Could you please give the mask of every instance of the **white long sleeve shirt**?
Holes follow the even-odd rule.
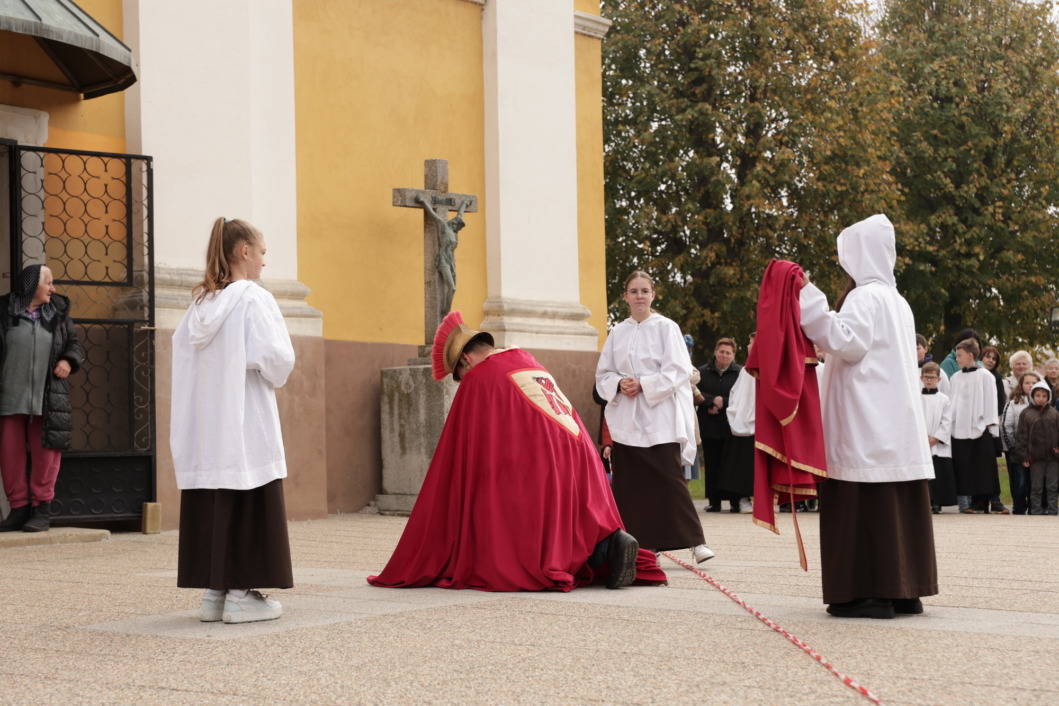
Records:
[[[683,463],[690,466],[695,461],[695,417],[690,382],[693,367],[680,330],[674,321],[653,312],[640,324],[630,318],[615,326],[608,336],[596,369],[596,388],[599,396],[608,401],[605,415],[612,440],[629,446],[646,447],[675,442],[680,444]],[[631,398],[619,393],[619,381],[627,376],[639,380],[643,392]]]
[[[295,364],[294,351],[280,310],[271,294],[250,280],[240,280],[189,308],[173,335],[172,409],[170,438],[177,484],[180,489],[254,489],[287,475],[275,389],[285,383]]]

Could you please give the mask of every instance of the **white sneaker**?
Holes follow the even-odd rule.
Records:
[[[278,619],[282,614],[282,605],[277,601],[271,600],[256,590],[249,590],[245,598],[236,598],[229,592],[225,599],[223,614],[223,622],[228,623],[242,623],[273,620]]]
[[[702,563],[714,557],[715,553],[704,544],[701,544],[691,548],[692,556],[696,563]]]
[[[199,620],[203,622],[217,622],[222,620],[225,603],[225,595],[217,597],[211,597],[203,596],[201,600]]]
[[[748,514],[752,512],[752,505],[751,501],[748,497],[744,497],[739,499],[739,512],[742,514]]]

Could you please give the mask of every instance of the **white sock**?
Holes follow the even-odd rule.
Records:
[[[206,589],[204,593],[204,598],[220,598],[225,596],[226,591],[222,590],[210,589]]]
[[[237,599],[244,599],[248,595],[249,589],[229,589],[228,594]]]

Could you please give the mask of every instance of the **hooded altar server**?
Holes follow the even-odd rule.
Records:
[[[238,623],[277,619],[282,613],[282,605],[253,589],[293,587],[293,581],[282,481],[287,474],[275,389],[284,385],[293,368],[296,358],[281,312],[271,293],[255,283],[264,267],[265,243],[262,233],[245,221],[217,218],[211,234],[204,280],[195,289],[195,298],[173,335],[172,403],[170,441],[177,484],[181,491],[180,524],[177,583],[179,587],[204,589],[199,617],[204,622]]]
[[[937,576],[928,483],[934,477],[919,390],[914,319],[910,307],[897,290],[895,277],[896,245],[893,226],[884,215],[875,215],[844,230],[837,240],[838,259],[854,285],[835,311],[829,310],[825,295],[809,282],[800,292],[801,325],[808,337],[828,355],[822,385],[822,415],[829,479],[820,485],[820,521],[823,597],[832,616],[890,618],[896,613],[921,613],[920,597],[937,594]]]
[[[568,590],[597,581],[605,581],[609,589],[634,583],[662,583],[666,580],[652,553],[639,549],[636,540],[624,531],[598,453],[584,425],[550,373],[528,353],[516,348],[496,350],[491,334],[467,328],[458,310],[445,316],[433,342],[434,379],[441,380],[450,374],[460,383],[421,490],[402,537],[385,569],[367,582],[379,587],[406,588],[427,586],[494,591]]]

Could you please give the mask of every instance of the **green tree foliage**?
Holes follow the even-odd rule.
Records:
[[[889,0],[879,26],[880,47],[896,104],[895,117],[898,140],[893,172],[903,191],[899,227],[902,264],[898,283],[913,307],[921,332],[936,334],[934,349],[947,352],[956,331],[968,325],[1001,344],[1003,352],[1052,341],[1045,324],[1046,313],[1056,302],[1056,275],[1059,271],[1059,91],[1059,37],[1052,3],[1027,0]]]
[[[898,196],[889,161],[893,142],[890,93],[879,90],[879,58],[863,30],[867,7],[848,0],[605,0],[603,13],[615,22],[603,44],[606,202],[608,282],[612,318],[624,316],[619,297],[626,274],[643,268],[655,278],[660,294],[655,306],[698,339],[702,351],[712,351],[712,341],[724,334],[743,340],[753,328],[758,286],[771,257],[798,261],[818,283],[834,292],[842,275],[835,261],[835,237],[843,227],[875,213],[894,210]]]

